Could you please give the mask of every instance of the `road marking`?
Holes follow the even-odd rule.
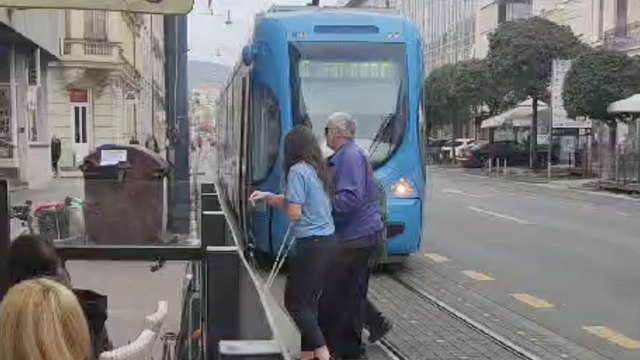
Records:
[[[440,263],[447,262],[451,260],[446,257],[435,253],[426,253],[425,256],[435,262]]]
[[[630,217],[631,215],[627,213],[623,212],[615,212],[615,214],[621,216],[626,217]]]
[[[540,309],[544,309],[553,308],[554,305],[542,299],[533,296],[528,294],[521,293],[519,294],[511,294],[512,297],[532,307]]]
[[[626,336],[606,327],[602,326],[583,326],[582,328],[587,331],[596,336],[614,343],[626,349],[633,350],[640,350],[640,341],[634,340],[627,337]]]
[[[460,174],[462,176],[473,178],[490,179],[489,177],[480,175],[464,173]]]
[[[463,273],[463,274],[472,279],[478,281],[491,281],[496,280],[485,274],[481,273],[471,270],[466,270],[461,272]]]
[[[461,195],[476,198],[483,198],[484,196],[473,194],[468,193],[461,190],[455,189],[443,189],[442,192],[445,193],[449,193]]]
[[[490,211],[481,209],[473,206],[466,207],[470,210],[481,213],[485,214],[504,219],[510,220],[517,223],[527,225],[535,225],[535,223],[522,219]]]

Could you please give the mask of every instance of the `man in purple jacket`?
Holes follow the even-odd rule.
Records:
[[[334,196],[332,204],[336,235],[340,243],[340,250],[333,268],[335,275],[323,293],[320,303],[320,321],[329,348],[337,358],[355,359],[363,356],[362,335],[366,299],[373,260],[383,240],[383,225],[379,202],[379,190],[373,177],[373,171],[367,157],[359,146],[355,144],[356,123],[348,113],[336,113],[330,116],[325,132],[328,147],[335,152],[329,159],[329,165],[333,173]]]

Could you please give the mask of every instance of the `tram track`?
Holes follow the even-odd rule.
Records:
[[[409,360],[407,357],[402,354],[400,350],[396,348],[387,340],[381,339],[378,344],[382,351],[387,355],[389,359],[394,360]]]
[[[389,274],[386,276],[414,295],[433,306],[457,321],[465,325],[472,330],[477,332],[485,336],[497,345],[521,359],[528,360],[542,360],[540,357],[519,346],[485,326],[465,315],[444,302],[427,293],[423,290],[417,288],[396,275]],[[404,360],[408,358],[402,354],[400,350],[395,348],[388,340],[381,341],[383,347],[395,356],[393,358]]]

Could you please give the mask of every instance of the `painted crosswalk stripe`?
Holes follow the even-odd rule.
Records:
[[[425,256],[426,257],[435,262],[439,263],[451,261],[447,257],[434,253],[426,253]]]
[[[468,277],[477,281],[491,281],[496,280],[491,277],[485,274],[471,270],[466,270],[461,272]]]
[[[624,335],[606,327],[602,326],[583,326],[583,329],[587,331],[596,336],[614,343],[626,349],[633,350],[640,350],[640,341],[634,340]]]
[[[528,294],[521,293],[519,294],[511,294],[512,297],[532,307],[540,309],[544,309],[553,308],[554,305],[542,299],[533,296]]]

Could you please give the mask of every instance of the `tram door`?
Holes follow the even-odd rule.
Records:
[[[250,68],[244,66],[241,76],[241,123],[240,128],[241,144],[239,152],[239,157],[240,161],[239,168],[240,169],[238,182],[240,198],[239,207],[239,224],[243,234],[248,234],[248,200],[251,182],[250,181],[251,177],[248,156],[249,152],[250,128],[249,124],[250,120],[249,102],[250,100]]]

